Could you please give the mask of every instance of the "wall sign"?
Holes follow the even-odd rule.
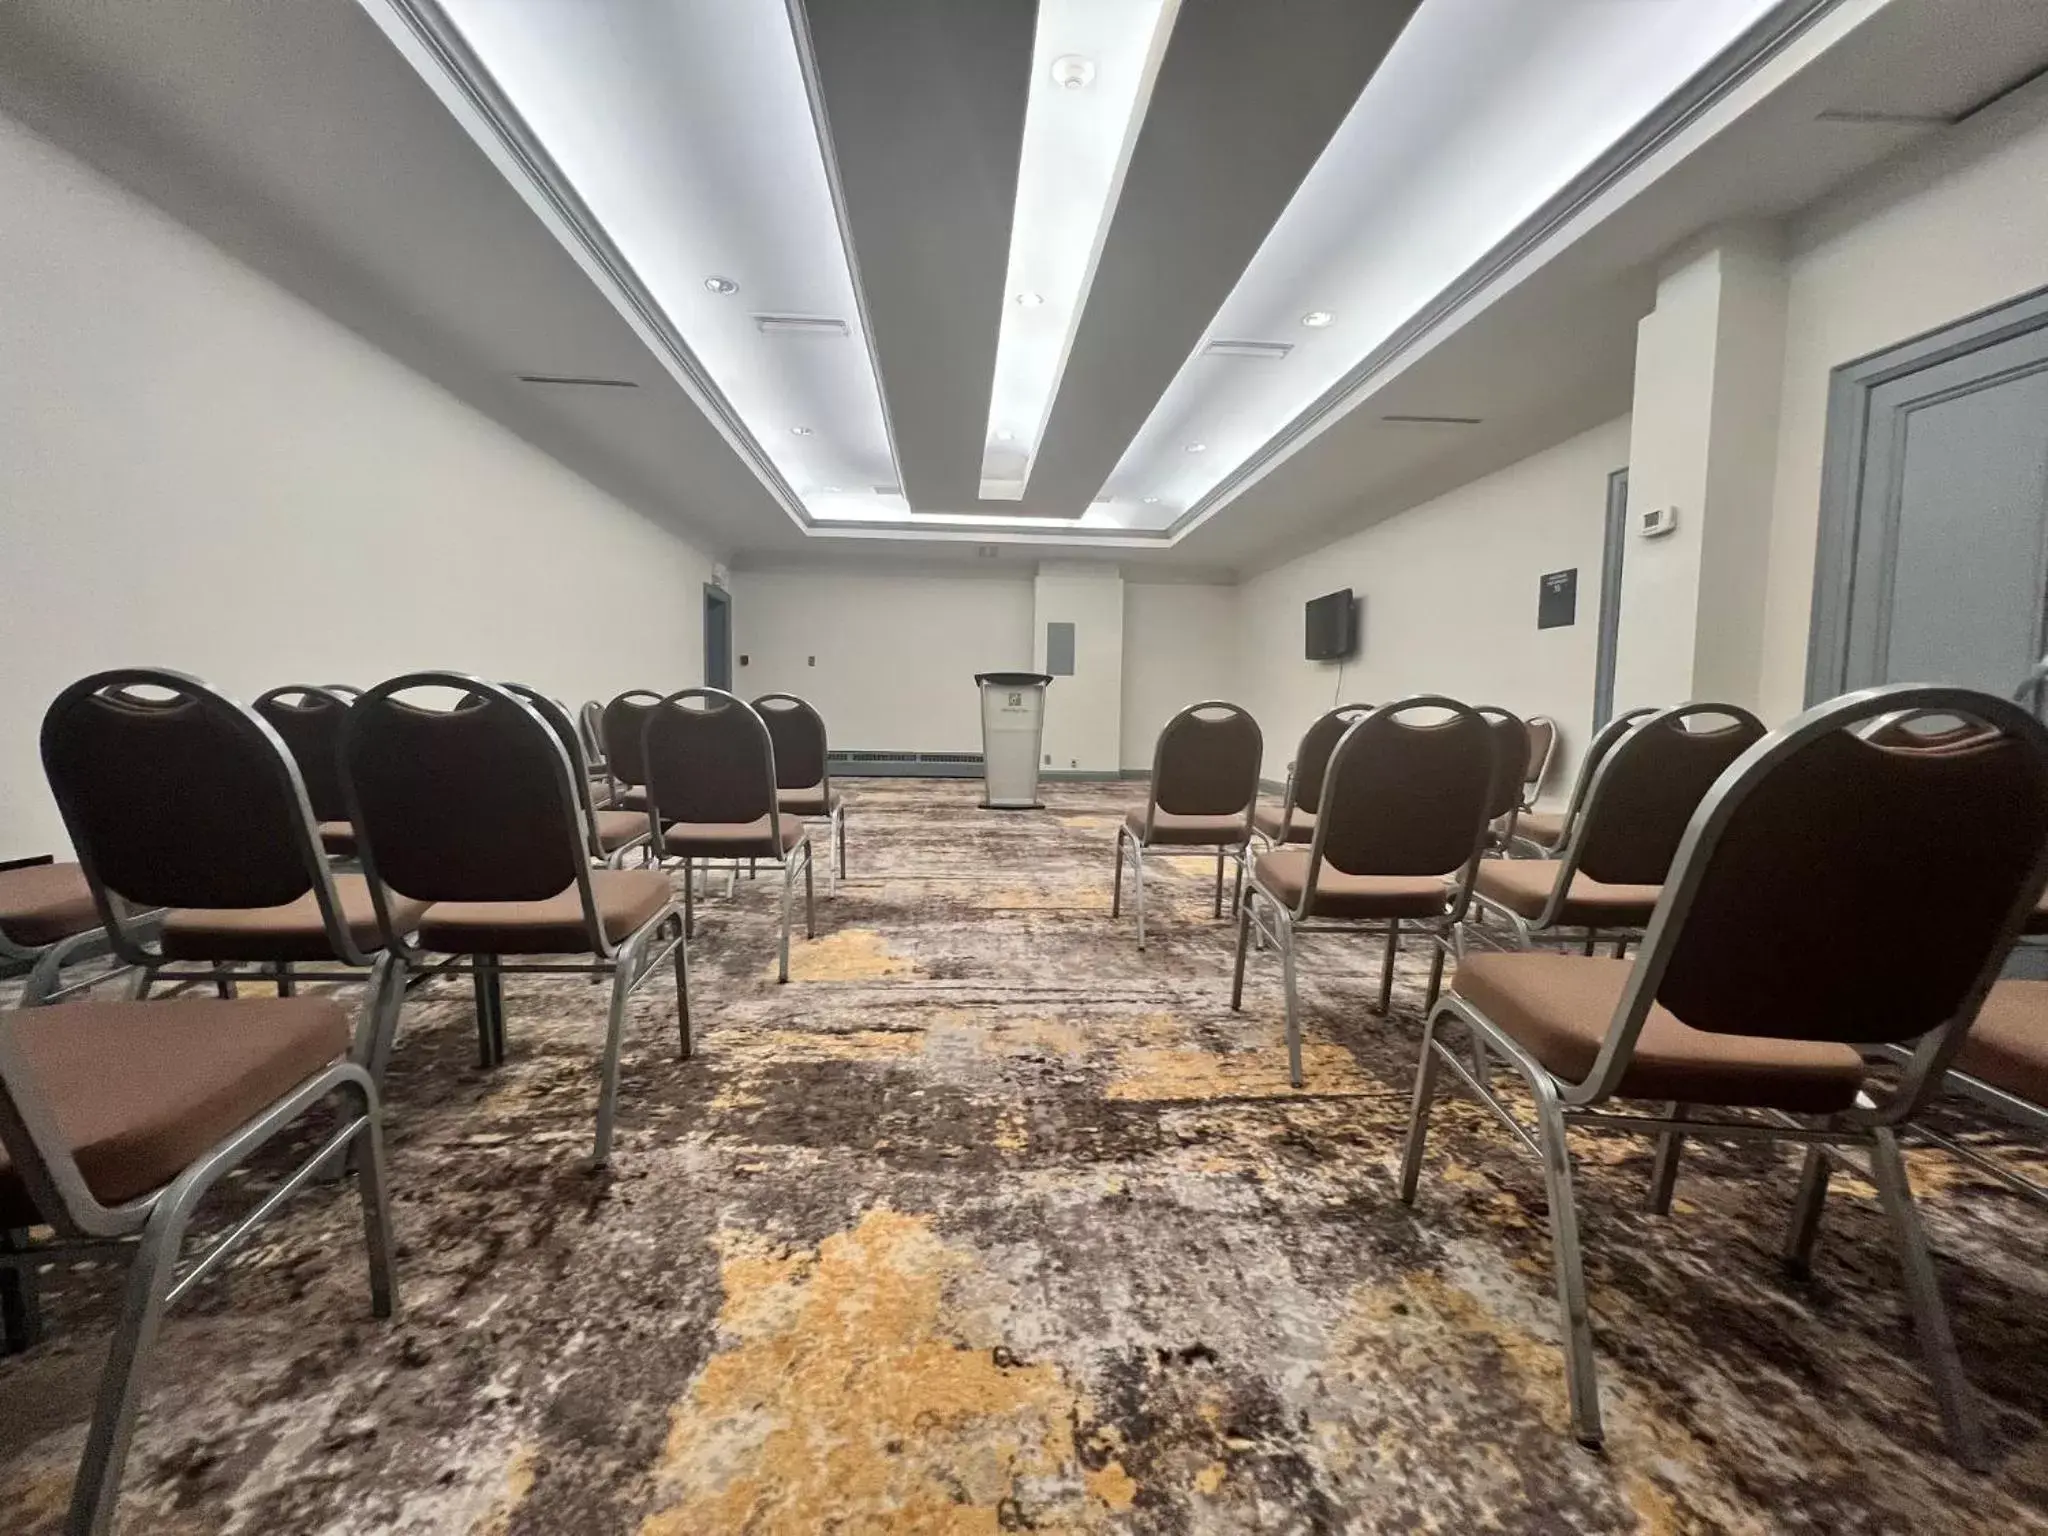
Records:
[[[1539,599],[1537,625],[1539,629],[1573,626],[1576,621],[1577,568],[1543,574],[1539,580]]]

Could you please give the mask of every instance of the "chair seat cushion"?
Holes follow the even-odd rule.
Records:
[[[622,786],[609,802],[613,808],[636,811],[645,814],[650,804],[648,792],[644,787],[628,787]]]
[[[1242,813],[1218,815],[1174,813],[1159,808],[1153,812],[1153,824],[1149,844],[1153,846],[1187,846],[1210,847],[1239,845],[1246,840],[1246,819]],[[1132,835],[1141,839],[1145,838],[1146,810],[1142,808],[1125,812],[1125,825]]]
[[[160,948],[170,959],[238,961],[316,961],[337,959],[327,937],[315,894],[309,890],[302,898],[280,906],[243,909],[172,909],[166,914]],[[356,874],[338,874],[332,877],[343,920],[358,950],[367,953],[382,949],[383,943],[366,878]],[[417,928],[428,904],[386,891],[392,923],[402,935]]]
[[[839,804],[840,798],[836,793],[827,798],[824,787],[821,783],[804,788],[786,788],[778,790],[779,809],[786,815],[790,815],[822,818],[831,814]]]
[[[351,857],[358,851],[358,844],[353,825],[347,821],[323,821],[318,824],[317,830],[324,851],[330,855],[342,857]]]
[[[772,838],[770,818],[764,816],[750,823],[673,823],[664,830],[663,852],[679,857],[780,859],[805,839],[803,822],[794,816],[779,818],[780,846]]]
[[[595,827],[598,846],[603,852],[611,853],[650,833],[649,819],[645,811],[607,810],[595,811]]]
[[[1844,1110],[1853,1102],[1867,1070],[1859,1052],[1845,1044],[1695,1031],[1661,1006],[1653,1006],[1617,1091],[1623,1097],[1822,1114]],[[1589,1076],[1634,961],[1542,953],[1469,955],[1458,967],[1451,989],[1519,1043],[1554,1076],[1570,1083]]]
[[[1433,876],[1348,875],[1325,860],[1319,872],[1311,917],[1346,919],[1431,918],[1443,916],[1450,892],[1444,878]],[[1254,879],[1291,910],[1298,910],[1309,869],[1309,851],[1301,848],[1285,848],[1258,855],[1253,862]]]
[[[2041,1105],[2048,1105],[2048,980],[2007,980],[1995,984],[1952,1063],[1954,1068],[1980,1079],[1993,1087]]]
[[[1646,927],[1661,893],[1661,886],[1606,884],[1577,873],[1556,921],[1558,925],[1621,929]],[[1479,866],[1475,889],[1531,921],[1542,916],[1563,865],[1561,860],[1486,860]]]
[[[1556,848],[1562,840],[1565,822],[1564,814],[1529,811],[1518,815],[1514,824],[1516,836],[1546,847]]]
[[[79,1002],[11,1013],[3,1020],[89,1188],[102,1203],[129,1201],[169,1182],[206,1151],[347,1052],[351,1033],[349,1011],[335,998],[313,997],[227,1001],[204,999],[136,1003]],[[0,1149],[0,1227],[22,1227],[43,1220],[10,1158]]]
[[[1254,826],[1274,843],[1307,843],[1313,840],[1316,821],[1315,814],[1296,807],[1289,816],[1283,816],[1284,807],[1261,807],[1255,811]]]
[[[75,863],[54,863],[0,872],[0,932],[20,947],[40,948],[102,926],[82,867]]]
[[[592,954],[591,939],[579,890],[574,885],[545,900],[509,902],[442,902],[431,905],[420,923],[418,937],[422,948],[445,954]],[[666,873],[650,870],[593,870],[588,878],[606,940],[616,945],[644,926],[672,902],[674,895]]]

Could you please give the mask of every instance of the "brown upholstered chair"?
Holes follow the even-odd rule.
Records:
[[[133,997],[144,998],[156,983],[210,980],[231,994],[233,968],[251,964],[267,969],[287,997],[301,980],[368,981],[357,1040],[357,1058],[380,1080],[411,958],[409,940],[425,905],[388,896],[363,874],[335,872],[329,865],[303,778],[287,744],[263,717],[195,678],[158,669],[121,669],[85,678],[64,690],[46,711],[40,741],[46,773],[116,954],[138,970]],[[153,907],[165,910],[145,931],[134,927],[128,913]],[[380,922],[379,898],[384,898],[390,924]]]
[[[1495,730],[1497,740],[1496,771],[1489,800],[1488,852],[1505,855],[1513,841],[1521,806],[1525,767],[1531,751],[1529,728],[1520,717],[1499,706],[1478,706],[1475,710]]]
[[[846,876],[845,804],[830,782],[828,737],[823,719],[809,702],[788,693],[770,693],[753,700],[753,706],[769,730],[775,757],[779,803],[782,813],[809,823],[824,823],[828,833],[828,895],[836,893],[836,880]]]
[[[341,727],[353,696],[319,685],[289,685],[268,691],[255,700],[252,709],[271,725],[293,756],[317,823],[323,849],[336,857],[352,857],[357,849],[354,831],[346,819],[346,805],[341,782],[339,743]]]
[[[1348,727],[1373,707],[1361,702],[1342,705],[1327,712],[1311,723],[1300,742],[1283,789],[1281,806],[1276,810],[1260,807],[1254,817],[1254,836],[1272,847],[1308,842],[1313,838],[1316,814],[1331,752]]]
[[[1633,961],[1554,954],[1482,954],[1463,959],[1425,1034],[1402,1175],[1401,1198],[1412,1203],[1439,1072],[1447,1068],[1544,1162],[1574,1434],[1598,1445],[1602,1431],[1566,1139],[1572,1124],[1659,1137],[1655,1203],[1666,1206],[1682,1137],[1792,1140],[1808,1150],[1784,1255],[1796,1269],[1807,1265],[1835,1148],[1860,1148],[1895,1231],[1918,1335],[1952,1446],[1968,1462],[1980,1452],[1978,1416],[1962,1376],[1895,1136],[1938,1089],[2048,876],[2048,729],[2006,701],[1949,687],[1873,688],[1819,706],[1749,748],[1715,783],[1691,817],[1642,948]],[[1935,753],[1886,749],[1853,733],[1877,713],[1905,706],[1940,707],[1995,727],[1997,735],[1967,750]],[[1443,1037],[1446,1025],[1462,1027],[1523,1076],[1536,1123],[1532,1136],[1485,1076],[1471,1073]],[[1863,1053],[1884,1046],[1908,1047],[1909,1061],[1890,1089],[1869,1074]]]
[[[1163,728],[1157,740],[1146,806],[1126,812],[1117,828],[1112,917],[1120,916],[1125,866],[1132,868],[1138,948],[1146,944],[1144,858],[1146,851],[1215,850],[1215,916],[1222,918],[1225,861],[1236,862],[1233,909],[1241,902],[1247,852],[1256,808],[1263,748],[1261,731],[1252,716],[1240,706],[1222,701],[1206,701],[1183,708]]]
[[[1432,941],[1431,1001],[1440,979],[1446,946],[1452,942],[1469,900],[1473,873],[1484,851],[1501,733],[1469,706],[1438,696],[1418,696],[1377,708],[1350,726],[1331,754],[1313,839],[1307,848],[1287,847],[1256,855],[1240,912],[1231,1006],[1241,1009],[1247,949],[1254,932],[1280,949],[1291,1082],[1303,1086],[1295,959],[1296,936],[1303,933],[1367,933],[1383,927],[1385,942],[1379,1008],[1390,1007],[1393,968],[1403,922],[1419,927]]]
[[[20,1005],[29,1008],[81,991],[125,973],[129,968],[118,960],[81,980],[63,981],[65,967],[110,953],[109,937],[100,920],[88,879],[78,863],[45,860],[0,871],[0,961],[11,969],[25,965],[29,970]],[[146,922],[152,931],[160,914],[151,914]]]
[[[1517,817],[1509,853],[1539,858],[1552,857],[1563,848],[1583,808],[1592,779],[1609,751],[1638,722],[1658,712],[1655,706],[1640,706],[1615,716],[1595,734],[1579,767],[1565,810],[1560,813],[1549,813],[1526,807]]]
[[[608,775],[604,738],[604,706],[596,700],[588,700],[580,706],[577,715],[577,731],[587,766],[593,776]]]
[[[1529,716],[1524,723],[1528,737],[1529,752],[1520,795],[1520,810],[1526,813],[1534,810],[1548,778],[1559,744],[1559,731],[1554,718],[1545,715]]]
[[[403,903],[421,906],[416,943],[425,951],[453,957],[442,969],[471,972],[475,980],[481,1061],[496,1066],[505,1054],[502,975],[509,972],[609,975],[612,988],[602,1055],[594,1161],[604,1165],[611,1149],[627,997],[670,954],[674,954],[681,1056],[692,1053],[681,918],[667,879],[659,870],[593,869],[580,770],[554,728],[526,699],[503,686],[455,673],[421,672],[394,678],[368,691],[350,711],[343,744],[345,779],[366,873],[386,935],[395,934]],[[460,702],[443,709],[417,695],[452,689]]]
[[[609,803],[612,808],[643,812],[648,808],[647,775],[641,746],[646,718],[661,701],[661,695],[651,690],[638,689],[619,694],[604,707],[602,718],[602,738],[610,788]]]
[[[1500,922],[1518,949],[1574,939],[1589,953],[1601,934],[1614,939],[1618,954],[1648,924],[1665,878],[1694,810],[1722,772],[1766,732],[1750,712],[1727,704],[1693,703],[1655,713],[1618,734],[1599,759],[1569,841],[1558,860],[1492,860],[1477,874],[1475,892],[1479,912]],[[1727,722],[1710,729],[1695,729],[1693,723],[1718,716]]]
[[[561,703],[523,684],[507,683],[506,688],[527,702],[550,726],[575,768],[575,782],[579,787],[578,808],[589,831],[592,857],[609,868],[622,868],[627,854],[636,849],[644,851],[649,848],[650,834],[645,813],[615,808],[597,809],[593,795],[593,780],[578,729]]]
[[[0,1251],[10,1281],[10,1333],[33,1327],[33,1291],[26,1282],[41,1264],[128,1255],[129,1269],[120,1313],[101,1379],[64,1529],[78,1536],[97,1536],[112,1529],[124,1464],[140,1402],[143,1369],[165,1310],[247,1245],[267,1219],[331,1159],[337,1164],[352,1151],[369,1259],[373,1313],[389,1319],[396,1303],[378,1090],[365,1069],[351,1058],[349,1017],[333,998],[85,1002],[0,1016],[0,1228],[47,1229],[47,1235]],[[346,1103],[339,1120],[312,1151],[261,1203],[180,1275],[177,1266],[193,1211],[215,1184],[336,1097]]]
[[[649,816],[659,852],[683,860],[685,935],[694,933],[694,878],[698,866],[720,861],[766,861],[779,867],[783,874],[782,917],[778,981],[787,982],[794,877],[800,870],[804,878],[806,937],[815,936],[813,852],[803,820],[781,812],[773,738],[761,715],[744,701],[723,690],[694,687],[667,696],[646,716],[641,752],[648,772]]]

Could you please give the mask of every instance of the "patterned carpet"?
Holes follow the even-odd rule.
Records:
[[[1642,1213],[1648,1144],[1589,1136],[1574,1142],[1610,1445],[1596,1456],[1567,1439],[1539,1170],[1469,1104],[1441,1108],[1417,1207],[1397,1202],[1393,1179],[1417,1050],[1423,957],[1404,959],[1391,1019],[1369,1013],[1377,945],[1304,940],[1308,1091],[1286,1088],[1277,965],[1255,956],[1244,1015],[1227,1010],[1231,930],[1208,917],[1210,866],[1183,860],[1154,880],[1150,952],[1108,916],[1112,829],[1132,786],[1049,785],[1045,814],[979,812],[976,784],[862,781],[851,786],[851,881],[819,906],[819,938],[796,945],[791,986],[773,983],[773,879],[709,900],[693,952],[699,1055],[676,1059],[672,989],[653,976],[632,1008],[613,1172],[586,1173],[604,992],[576,978],[508,979],[508,1063],[480,1071],[466,981],[435,980],[408,1004],[388,1088],[402,1288],[397,1322],[371,1320],[353,1198],[318,1188],[171,1317],[125,1485],[124,1529],[160,1533],[600,1533],[1357,1532],[2048,1531],[2048,1220],[1932,1149],[1911,1152],[1968,1371],[1992,1404],[1999,1466],[1980,1478],[1945,1456],[1874,1192],[1838,1178],[1813,1282],[1786,1281],[1771,1257],[1793,1188],[1792,1153],[1704,1148],[1690,1156],[1671,1218]],[[0,1505],[9,1532],[57,1530],[111,1313],[112,1275],[89,1266],[45,1276],[49,1342],[0,1366]],[[222,1204],[257,1199],[260,1169]]]

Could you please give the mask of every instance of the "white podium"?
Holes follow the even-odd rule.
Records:
[[[993,672],[975,676],[981,690],[985,772],[985,797],[981,806],[991,809],[1043,809],[1037,797],[1045,690],[1052,679],[1047,673]]]

